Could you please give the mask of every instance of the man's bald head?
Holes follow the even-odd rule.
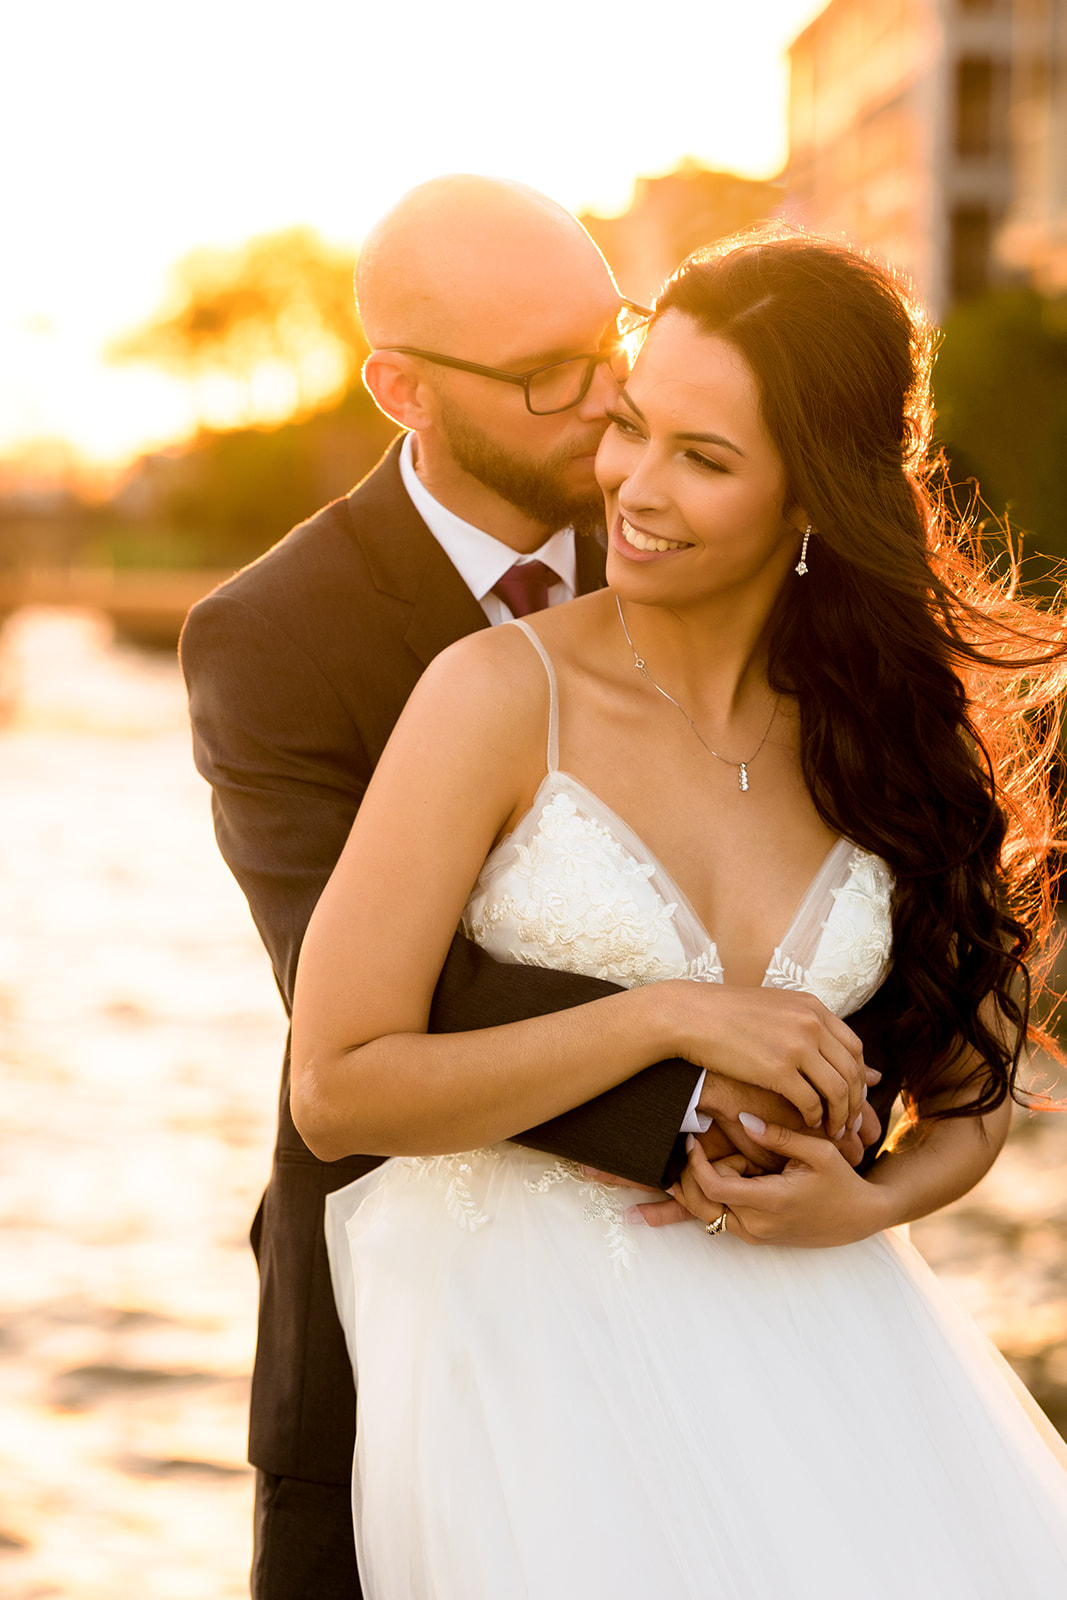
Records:
[[[549,198],[518,183],[466,174],[433,179],[411,191],[374,227],[360,251],[356,276],[357,298],[371,353],[364,367],[364,383],[381,411],[417,438],[416,469],[425,487],[446,508],[517,550],[533,551],[557,528],[592,525],[603,512],[595,477],[595,454],[618,390],[620,294],[602,256],[577,219]],[[575,398],[561,410],[533,410],[523,385],[505,381],[551,367],[566,369]],[[434,358],[458,360],[459,370]]]
[[[507,359],[510,333],[528,325],[551,323],[551,302],[593,295],[601,298],[614,292],[610,272],[595,244],[575,217],[546,196],[516,181],[460,174],[435,178],[412,189],[374,226],[362,245],[356,269],[356,292],[363,328],[372,349],[405,344],[492,364]]]

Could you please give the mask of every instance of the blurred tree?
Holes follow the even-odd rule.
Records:
[[[235,568],[252,559],[323,504],[347,492],[373,466],[397,430],[375,407],[358,380],[336,405],[274,427],[204,430],[190,443],[143,458],[132,471],[113,508],[116,515],[105,552],[116,564],[222,567]]]
[[[1026,536],[1026,552],[1059,562],[1067,560],[1067,303],[1046,300],[1029,287],[996,290],[958,305],[948,316],[934,374],[939,436],[949,458],[951,479],[958,487],[974,476],[985,504],[998,518],[1007,515],[1013,528]]]
[[[336,400],[352,385],[366,352],[353,307],[352,256],[324,243],[311,228],[298,227],[252,239],[235,250],[199,249],[175,266],[166,304],[155,317],[111,345],[111,360],[154,364],[196,385],[200,412],[205,423],[250,425],[281,420]]]
[[[194,439],[136,463],[113,505],[113,521],[100,539],[100,555],[122,565],[235,567],[254,557],[325,502],[347,491],[374,463],[397,429],[374,408],[358,377],[367,350],[354,310],[351,255],[325,244],[311,228],[296,228],[252,239],[234,250],[200,249],[176,266],[167,302],[156,316],[115,343],[109,353],[113,360],[153,364],[196,386],[202,427]]]

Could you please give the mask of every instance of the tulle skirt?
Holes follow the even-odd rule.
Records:
[[[328,1200],[327,1233],[335,1290],[358,1381],[359,1405],[352,1502],[366,1600],[866,1600],[1064,1600],[1067,1595],[1067,1450],[1005,1364],[898,1231],[838,1249],[756,1248],[689,1223],[658,1230],[625,1225],[620,1213],[642,1195],[586,1183],[571,1166],[509,1144],[461,1157],[392,1160]]]

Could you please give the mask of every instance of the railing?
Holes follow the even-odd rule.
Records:
[[[35,568],[0,571],[0,619],[25,606],[57,606],[99,611],[110,617],[118,634],[136,643],[155,648],[172,648],[176,642],[184,619],[191,606],[232,573],[228,570],[203,569],[187,570],[84,568]]]

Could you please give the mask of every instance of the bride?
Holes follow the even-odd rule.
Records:
[[[1059,1600],[1067,1590],[1067,1468],[1060,1443],[997,1355],[946,1297],[897,1228],[975,1182],[1005,1130],[1027,1024],[1027,951],[1048,918],[1048,724],[1062,685],[1063,628],[982,579],[925,487],[930,339],[887,274],[842,249],[798,235],[762,236],[687,260],[667,286],[597,457],[609,525],[608,590],[457,643],[425,672],[387,749],[302,947],[293,1023],[293,1112],[303,1138],[327,1161],[360,1149],[396,1158],[329,1199],[328,1231],[336,1294],[360,1388],[354,1503],[362,1580],[369,1600],[565,1600],[576,1597],[766,1600]],[[789,1158],[780,1176],[750,1175],[739,1157],[711,1164],[697,1139],[675,1195],[691,1219],[672,1228],[640,1227],[642,1196],[507,1141],[670,1055],[778,1092],[799,1110],[805,1132],[745,1121],[753,1140]],[[554,1015],[466,1034],[425,1034],[434,982],[458,921],[498,958],[583,971],[626,985],[624,992]],[[834,1143],[860,1115],[868,1076],[847,1018],[884,982],[894,987],[892,1052],[902,1063],[910,1133],[860,1178]]]

